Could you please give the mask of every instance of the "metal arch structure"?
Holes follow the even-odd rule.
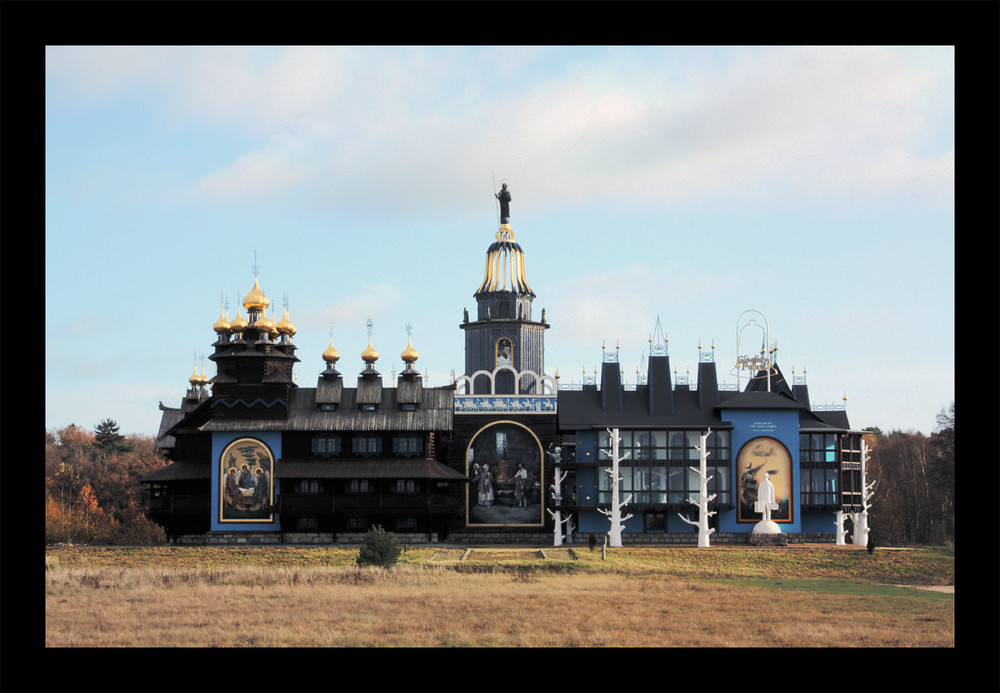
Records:
[[[557,382],[553,376],[539,374],[532,370],[525,370],[518,372],[511,366],[499,366],[492,371],[484,370],[478,370],[470,375],[463,375],[455,378],[456,395],[471,395],[475,394],[486,395],[495,395],[496,377],[500,371],[509,371],[515,376],[515,389],[514,396],[533,395],[546,395],[546,389],[549,396],[557,394],[558,386]],[[490,382],[490,393],[474,393],[474,380],[480,376],[486,376]],[[521,381],[526,376],[534,377],[534,392],[523,394],[520,390]]]
[[[771,392],[771,376],[774,371],[771,355],[773,351],[770,341],[769,324],[766,317],[761,311],[754,309],[749,309],[742,312],[737,320],[737,360],[730,374],[737,376],[737,388],[740,389],[740,370],[747,369],[756,372],[762,370],[766,371],[767,385],[767,391]],[[749,358],[742,355],[741,343],[743,331],[750,326],[763,330],[763,346],[760,357]],[[764,324],[758,323],[756,319],[748,318],[744,324],[743,319],[748,313],[758,315]],[[753,380],[755,376],[751,376],[748,380]]]

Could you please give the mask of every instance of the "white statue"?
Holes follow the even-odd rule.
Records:
[[[762,519],[765,521],[771,521],[771,511],[778,509],[778,505],[775,501],[775,492],[773,483],[769,481],[770,475],[765,472],[763,481],[759,484],[757,500],[755,503],[755,511],[762,513]]]
[[[755,511],[762,513],[762,519],[753,527],[753,533],[758,534],[781,534],[781,530],[777,523],[771,520],[771,511],[778,509],[773,483],[769,481],[770,475],[765,473],[764,478],[758,487],[757,501],[755,503]]]

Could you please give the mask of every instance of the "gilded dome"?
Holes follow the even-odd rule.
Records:
[[[275,331],[275,327],[273,321],[267,317],[266,313],[261,313],[260,317],[256,321],[252,326],[263,333],[270,334]]]
[[[264,311],[269,305],[269,299],[259,287],[258,281],[255,277],[255,283],[253,289],[243,298],[243,305],[248,311],[253,310]]]
[[[333,345],[332,337],[331,336],[330,346],[324,351],[322,356],[323,360],[330,364],[334,364],[339,360],[340,356],[339,352],[337,352]]]
[[[519,294],[536,296],[526,280],[524,254],[520,245],[514,241],[515,235],[509,224],[504,222],[496,234],[496,241],[488,247],[484,280],[475,294],[477,296],[483,293],[501,291],[509,291]]]
[[[412,347],[412,339],[410,339],[407,348],[402,352],[401,357],[402,360],[409,365],[412,365],[419,357],[419,353]]]
[[[231,330],[235,332],[242,332],[248,326],[248,322],[243,318],[239,310],[237,316],[230,325]]]
[[[362,358],[367,364],[371,364],[378,360],[380,355],[373,347],[371,343],[371,339],[369,336],[369,343],[367,347],[362,354]]]
[[[214,331],[219,334],[224,334],[230,332],[231,328],[231,325],[223,309],[220,315],[220,317],[213,326]]]
[[[287,308],[285,308],[282,320],[276,324],[278,332],[289,337],[294,335],[297,331],[296,329],[290,320]]]

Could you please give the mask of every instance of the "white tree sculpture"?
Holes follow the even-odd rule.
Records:
[[[560,546],[563,542],[563,524],[569,527],[570,515],[563,519],[561,516],[561,484],[567,476],[569,472],[560,472],[561,454],[561,447],[556,446],[554,453],[548,450],[547,452],[554,462],[554,482],[550,487],[553,492],[553,502],[555,506],[556,510],[546,509],[553,518],[554,524],[554,546]],[[567,531],[566,540],[567,542],[571,540],[570,533],[571,532]]]
[[[565,543],[571,543],[574,526],[572,522],[572,516],[568,514],[565,518],[561,518],[559,510],[553,511],[547,508],[547,512],[553,517],[554,525],[554,546],[561,546],[564,540],[563,529],[565,526]]]
[[[695,446],[700,454],[700,468],[688,467],[699,476],[700,481],[698,502],[688,497],[687,501],[699,508],[699,518],[697,523],[678,513],[679,517],[688,524],[698,527],[698,548],[710,547],[709,537],[715,530],[709,527],[709,517],[717,512],[708,510],[708,503],[716,498],[717,494],[707,495],[707,483],[712,477],[707,477],[707,456],[712,453],[707,451],[707,439],[711,429],[708,429],[704,434],[700,435],[700,446]]]
[[[844,512],[841,510],[835,513],[835,519],[834,523],[836,528],[836,545],[845,545]]]
[[[632,513],[622,517],[621,510],[632,499],[632,494],[628,495],[624,501],[619,502],[619,483],[621,479],[619,475],[619,463],[627,457],[628,453],[620,457],[618,451],[620,439],[618,434],[619,429],[607,429],[612,438],[612,467],[604,470],[611,475],[612,485],[612,493],[611,510],[597,509],[609,518],[611,526],[608,533],[610,547],[622,547],[622,532],[624,528],[623,522],[633,517]]]
[[[853,544],[861,546],[866,546],[868,542],[868,537],[870,530],[868,526],[868,511],[871,506],[870,502],[874,495],[874,491],[877,481],[873,481],[869,484],[866,476],[867,464],[870,459],[870,448],[862,437],[861,473],[862,493],[862,511],[851,515],[854,525],[854,531]]]

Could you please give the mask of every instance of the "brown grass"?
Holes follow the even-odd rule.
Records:
[[[830,586],[819,579],[797,581],[793,589],[763,582],[763,578],[712,579],[664,574],[628,565],[647,553],[619,551],[617,568],[584,550],[577,559],[564,550],[535,550],[530,552],[430,550],[390,571],[344,566],[240,564],[174,565],[74,565],[56,561],[46,573],[46,645],[50,647],[315,647],[319,646],[430,647],[730,647],[781,646],[804,647],[954,647],[954,597],[911,589],[852,582],[850,589]],[[689,551],[685,561],[705,562],[710,552]],[[546,570],[547,560],[563,569]]]

